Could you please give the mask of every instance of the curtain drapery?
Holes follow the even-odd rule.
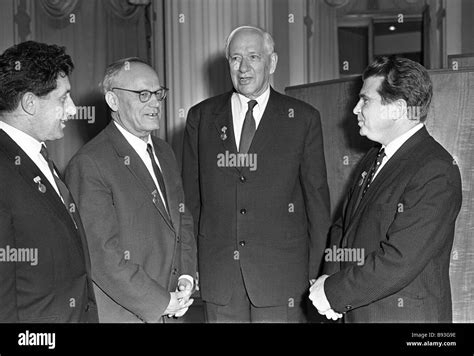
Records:
[[[106,0],[104,2],[108,9],[114,16],[123,20],[129,20],[136,19],[136,17],[142,15],[140,6],[130,4],[128,1],[120,0]]]
[[[308,1],[308,10],[307,17],[312,25],[308,30],[307,34],[309,43],[308,50],[309,83],[335,79],[339,77],[338,60],[337,20],[336,13],[336,9],[327,5],[326,3],[320,0]]]
[[[145,7],[128,4],[128,0],[89,0],[85,1],[69,0],[65,1],[47,0],[36,1],[28,0],[32,3],[34,10],[30,16],[34,19],[33,40],[65,46],[68,54],[72,57],[75,67],[70,79],[72,88],[71,95],[78,109],[78,113],[75,118],[67,123],[64,139],[48,142],[48,147],[59,169],[63,171],[71,157],[87,142],[105,127],[109,120],[109,113],[99,85],[102,80],[106,66],[119,58],[137,56],[147,60],[148,55],[146,34]]]
[[[44,12],[51,17],[57,19],[61,19],[65,18],[74,11],[78,3],[78,0],[40,0],[39,2]]]

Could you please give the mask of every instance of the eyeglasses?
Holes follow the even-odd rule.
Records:
[[[169,89],[165,87],[161,87],[161,88],[154,92],[147,90],[138,90],[140,91],[127,89],[115,87],[110,90],[118,89],[116,90],[121,90],[131,92],[138,94],[139,98],[139,100],[143,103],[144,103],[148,102],[151,98],[153,94],[156,95],[158,101],[161,101],[165,99],[169,90]]]

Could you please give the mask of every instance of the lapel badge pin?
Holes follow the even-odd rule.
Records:
[[[227,128],[228,127],[224,126],[221,128],[221,132],[222,132],[220,136],[221,140],[223,140],[223,141],[227,139],[227,133],[226,135]]]
[[[156,189],[151,193],[153,197],[153,199],[152,199],[154,204],[158,203],[157,202],[157,197],[158,193]]]
[[[365,170],[363,173],[362,171],[361,178],[358,185],[361,186],[362,186],[362,185],[367,174],[367,173]]]
[[[38,189],[41,193],[45,193],[46,191],[46,187],[43,183],[42,185],[41,178],[38,176],[36,176],[33,180],[37,185],[38,183]]]

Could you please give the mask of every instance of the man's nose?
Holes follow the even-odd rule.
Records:
[[[77,111],[77,109],[72,99],[72,97],[69,101],[68,108],[67,106],[66,112],[67,116],[72,116],[76,115]]]
[[[247,71],[249,66],[247,60],[244,58],[242,58],[242,59],[239,66],[239,71],[241,72],[245,72]]]
[[[360,107],[361,107],[360,103],[361,105],[361,100],[359,100],[355,107],[353,108],[353,112],[356,116],[357,115],[361,112]]]

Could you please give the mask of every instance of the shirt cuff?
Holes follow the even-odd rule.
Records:
[[[182,278],[186,279],[191,282],[193,288],[194,286],[194,279],[189,275],[181,275],[178,279],[179,282],[179,279],[184,279]]]
[[[327,275],[323,277],[323,284],[321,290],[322,301],[325,307],[327,307],[324,309],[332,309],[332,308],[327,298],[325,291],[324,285],[325,281],[329,276],[330,275]]]

